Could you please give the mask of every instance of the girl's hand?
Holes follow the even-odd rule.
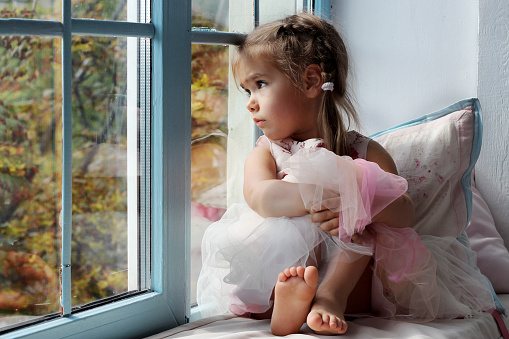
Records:
[[[320,230],[327,232],[333,236],[339,236],[339,212],[334,212],[328,209],[315,212],[311,211],[311,221],[315,223],[319,223]],[[361,244],[362,242],[361,236],[358,234],[353,234],[351,238],[353,243]]]
[[[311,211],[311,221],[315,223],[319,223],[320,229],[334,236],[339,236],[339,212],[334,212],[328,209],[319,211],[315,212]]]

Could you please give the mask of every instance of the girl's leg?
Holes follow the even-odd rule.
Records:
[[[318,267],[318,264],[321,260],[321,256],[322,246],[320,243],[314,250],[312,255],[310,255],[306,262],[306,267],[313,266]],[[255,319],[261,320],[266,319],[271,319],[273,311],[273,307],[270,308],[270,309],[263,313],[255,313],[251,314],[251,317]],[[274,300],[274,289],[270,298],[273,302]],[[303,324],[302,322],[301,325]]]
[[[320,244],[313,249],[313,254],[309,256],[309,257],[306,261],[306,267],[311,266],[313,266],[318,267],[318,263],[321,261],[322,245]],[[272,317],[272,312],[274,308],[275,307],[272,307],[266,311],[262,313],[253,313],[251,314],[251,318],[260,320],[267,319],[271,319]],[[272,290],[272,295],[270,296],[270,300],[274,301],[274,290]]]
[[[274,335],[280,335],[280,336],[297,333],[305,321],[311,307],[312,302],[316,292],[319,278],[317,268],[313,266],[309,266],[305,268],[300,266],[288,268],[279,274],[274,293],[274,304],[272,312],[271,325],[271,330]]]
[[[363,308],[367,308],[371,291],[370,286],[370,281],[366,281],[369,276],[364,273],[371,259],[371,256],[364,256],[356,261],[348,263],[342,262],[331,263],[327,269],[326,274],[323,281],[318,288],[310,311],[307,317],[307,324],[316,334],[341,334],[346,332],[347,328],[347,324],[344,318],[344,314],[347,308],[347,304],[349,297],[355,289],[355,293],[356,297],[360,297],[362,305],[358,304],[355,308],[349,308],[349,311],[359,312]]]

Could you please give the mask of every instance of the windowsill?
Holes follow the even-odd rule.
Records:
[[[30,337],[37,338],[53,338],[56,332],[61,337],[73,336],[104,337],[122,337],[145,336],[161,330],[177,326],[164,295],[157,292],[149,292],[141,295],[132,297],[84,311],[66,317],[62,317],[7,333],[4,338]],[[115,322],[117,326],[104,326]],[[133,328],[132,323],[138,324]]]
[[[0,319],[0,329],[10,326],[20,324],[24,322],[31,321],[35,319],[40,318],[39,316],[19,315],[14,315],[12,316],[5,316],[1,318]]]
[[[202,316],[200,312],[199,313],[199,308],[196,304],[195,306],[192,306],[190,310],[189,322],[193,322],[202,319]]]

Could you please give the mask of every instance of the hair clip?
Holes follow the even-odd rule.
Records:
[[[334,87],[334,83],[332,82],[325,82],[321,87],[323,91],[333,91]]]

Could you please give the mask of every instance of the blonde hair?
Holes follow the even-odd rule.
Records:
[[[346,131],[352,123],[359,124],[359,119],[348,90],[347,79],[349,71],[349,61],[346,47],[340,35],[333,25],[318,17],[308,13],[302,13],[287,17],[281,20],[266,24],[257,28],[247,36],[244,42],[240,45],[232,64],[233,73],[235,78],[238,71],[239,61],[243,59],[260,58],[270,63],[277,69],[287,76],[292,83],[301,90],[302,77],[306,68],[312,64],[320,65],[323,82],[333,82],[334,86],[333,91],[325,91],[318,117],[318,125],[322,133],[327,148],[339,155],[349,155]],[[348,121],[345,125],[345,116]]]

